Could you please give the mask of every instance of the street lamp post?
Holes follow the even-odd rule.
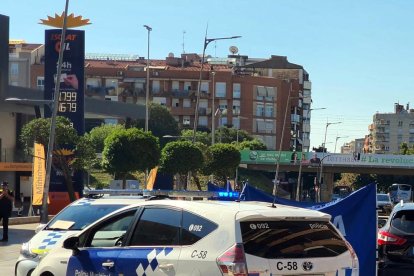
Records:
[[[212,105],[211,109],[212,119],[212,132],[211,130],[212,135],[211,140],[211,145],[214,145],[215,143],[215,76],[216,72],[213,71],[211,74],[212,74]]]
[[[300,161],[299,166],[298,178],[296,190],[296,200],[299,201],[300,201],[300,192],[302,179],[301,177],[302,169],[303,161],[302,163],[304,152],[303,148],[304,135],[303,126],[302,129],[302,144]],[[305,120],[303,121],[307,121],[309,117],[311,111],[316,110],[323,110],[327,108],[311,108],[306,115]]]
[[[326,150],[326,142],[327,134],[327,130],[329,126],[335,124],[339,124],[343,122],[327,122],[326,125],[324,138],[324,142],[322,146],[323,146],[323,151],[325,154]]]
[[[207,31],[206,33],[203,48],[201,63],[199,74],[199,78],[197,91],[196,100],[195,113],[193,127],[193,144],[195,141],[195,139],[198,121],[198,113],[200,94],[202,77],[203,67],[205,59],[205,51],[209,43],[213,41],[229,39],[234,39],[242,37],[240,36],[223,37],[219,38],[207,38]]]
[[[64,45],[65,41],[67,25],[67,16],[68,10],[69,0],[66,0],[65,4],[65,8],[63,22],[59,53],[56,78],[55,85],[55,90],[53,96],[53,101],[50,130],[48,146],[47,150],[46,163],[46,172],[44,188],[43,190],[42,205],[40,217],[40,223],[46,224],[48,221],[48,198],[52,165],[52,158],[54,145],[55,141],[56,119],[58,110],[59,97],[60,81],[64,49]]]
[[[335,140],[334,154],[335,152],[336,154],[336,149],[338,140],[342,138],[347,138],[350,136],[337,136]]]
[[[316,196],[316,201],[319,202],[320,202],[321,199],[320,199],[321,185],[323,169],[323,160],[327,157],[332,156],[330,155],[324,155],[321,159],[318,165],[319,167],[319,177],[318,182],[319,186],[318,189]]]
[[[220,122],[219,137],[219,142],[222,143],[222,139],[223,125],[223,115],[226,115],[227,117],[227,109],[222,109],[224,110],[220,111]]]
[[[146,72],[146,91],[145,104],[146,108],[145,121],[145,132],[148,132],[149,116],[149,76],[150,78],[149,71],[149,61],[150,41],[150,33],[152,30],[152,28],[151,27],[147,25],[143,25],[143,27],[147,29],[147,53]]]
[[[149,128],[149,83],[150,79],[149,68],[149,61],[150,41],[150,33],[153,29],[151,27],[147,25],[143,25],[143,27],[147,29],[147,53],[146,72],[146,87],[145,106],[145,132],[148,132]],[[145,185],[147,185],[148,179],[148,169],[146,169],[145,172]]]
[[[289,92],[288,93],[286,105],[285,110],[283,125],[281,135],[278,154],[276,161],[276,168],[274,180],[273,195],[274,196],[273,200],[272,207],[275,207],[275,202],[277,193],[278,185],[278,178],[280,163],[280,159],[282,148],[284,133],[286,122],[287,117],[288,109],[290,110],[290,103],[291,97],[292,83],[290,82]]]
[[[326,144],[327,130],[329,126],[335,124],[339,124],[343,122],[327,122],[326,125],[325,131],[324,142],[322,146],[323,152],[323,156],[320,163],[320,172],[318,180],[319,189],[318,191],[317,200],[319,203],[320,199],[320,192],[322,188],[322,178],[323,166],[322,161],[326,156],[325,155],[327,151],[326,146]]]
[[[239,144],[239,132],[241,128],[240,127],[240,121],[244,119],[248,119],[248,118],[241,116],[237,116],[238,120],[238,127],[236,131],[236,144],[238,148]],[[236,167],[235,178],[235,187],[238,183],[238,168],[239,166]]]

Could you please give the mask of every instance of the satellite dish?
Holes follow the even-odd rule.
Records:
[[[174,55],[171,51],[168,55],[169,58],[174,58]]]
[[[233,54],[237,54],[238,52],[238,48],[235,46],[231,46],[229,49],[229,51]]]

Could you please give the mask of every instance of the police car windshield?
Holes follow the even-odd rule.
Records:
[[[125,206],[120,204],[113,205],[103,204],[101,205],[95,204],[93,205],[72,205],[65,209],[52,219],[48,224],[45,230],[81,230],[83,229],[95,221],[112,212]],[[62,225],[61,221],[64,221],[70,227],[66,228],[59,225]],[[55,226],[58,225],[58,227]]]

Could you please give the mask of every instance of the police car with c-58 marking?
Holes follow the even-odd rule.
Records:
[[[269,203],[253,202],[218,201],[154,200],[141,202],[118,210],[90,225],[81,232],[65,240],[62,247],[55,247],[41,261],[31,276],[92,275],[236,275],[244,276],[309,275],[340,276],[358,275],[358,260],[352,248],[330,222],[330,216],[321,212],[281,205],[273,207]]]

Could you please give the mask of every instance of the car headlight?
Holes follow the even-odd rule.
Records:
[[[30,249],[29,243],[27,242],[25,243],[23,243],[21,248],[20,253],[22,255],[26,258],[31,259],[35,258],[39,255],[38,254],[32,253]]]

